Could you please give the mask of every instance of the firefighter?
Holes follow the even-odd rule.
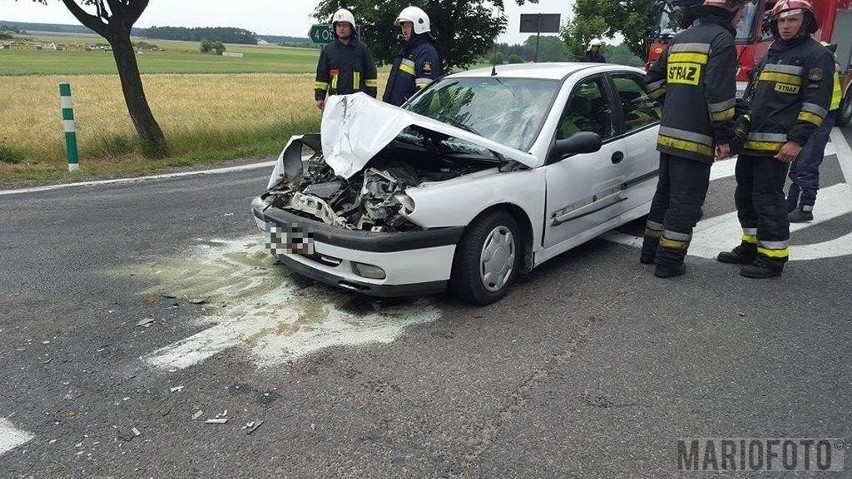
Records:
[[[702,208],[709,185],[711,165],[716,160],[730,156],[729,144],[734,134],[735,124],[736,69],[735,26],[739,21],[746,0],[707,0],[695,10],[700,21],[675,36],[668,48],[652,66],[646,76],[646,88],[651,99],[664,101],[663,115],[656,146],[660,153],[660,175],[646,225],[640,261],[645,264],[656,264],[654,275],[663,279],[685,274],[684,260],[691,238],[692,230],[702,215]]]
[[[585,54],[578,60],[581,62],[606,63],[606,59],[600,52],[602,45],[602,41],[596,38],[590,41],[588,48]]]
[[[831,104],[834,63],[831,52],[810,37],[819,27],[811,3],[805,0],[779,0],[771,10],[770,27],[775,39],[760,67],[751,102],[750,127],[747,138],[736,165],[737,186],[735,196],[739,219],[743,230],[740,244],[732,250],[718,254],[719,262],[745,265],[740,270],[741,276],[758,279],[780,276],[789,257],[789,222],[783,189],[789,164],[797,158],[808,139],[823,123]]]
[[[418,91],[424,88],[441,75],[441,67],[439,58],[430,33],[430,21],[428,16],[421,8],[410,6],[402,10],[395,22],[401,27],[402,49],[395,59],[391,69],[383,100],[393,105],[400,106]]]
[[[833,76],[833,90],[829,113],[825,118],[822,124],[808,140],[796,161],[791,163],[789,175],[791,182],[787,196],[788,219],[793,223],[813,221],[813,211],[819,186],[819,168],[824,158],[826,145],[831,131],[835,123],[842,96],[842,92],[837,61],[835,52],[837,45],[820,42],[831,51],[835,61],[835,70]]]
[[[349,94],[361,91],[375,98],[377,94],[377,70],[371,54],[367,46],[358,39],[354,17],[351,12],[345,9],[338,9],[332,17],[332,33],[334,40],[323,48],[317,65],[317,71],[315,79],[315,99],[317,107],[322,111],[325,103],[326,95]]]

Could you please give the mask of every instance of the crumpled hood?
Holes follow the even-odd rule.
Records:
[[[326,163],[340,176],[349,178],[362,169],[372,158],[392,141],[406,128],[413,125],[464,140],[502,155],[508,159],[514,160],[529,167],[535,167],[539,163],[533,155],[510,147],[467,131],[379,101],[363,93],[359,92],[351,95],[337,95],[329,97],[324,108],[321,127],[322,149]]]

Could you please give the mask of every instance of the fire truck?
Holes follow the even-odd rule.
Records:
[[[840,70],[843,93],[843,97],[837,123],[843,127],[852,121],[852,42],[852,0],[811,0],[821,29],[812,36],[817,40],[836,45],[836,55]],[[748,80],[748,72],[758,64],[766,54],[774,38],[768,28],[769,13],[774,5],[774,0],[754,0],[744,7],[742,19],[736,29],[736,35],[738,66],[737,74],[738,94],[744,90]],[[650,31],[650,43],[646,66],[650,66],[662,53],[675,34],[691,25],[695,18],[691,7],[701,5],[703,0],[653,0],[650,11],[653,25]]]

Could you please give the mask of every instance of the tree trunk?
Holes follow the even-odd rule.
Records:
[[[118,34],[108,39],[111,46],[119,75],[124,97],[130,116],[139,136],[143,141],[146,154],[154,156],[163,156],[167,151],[167,147],[163,133],[153,115],[146,99],[139,71],[137,62],[128,31],[128,34]]]

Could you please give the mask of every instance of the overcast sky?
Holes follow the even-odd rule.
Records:
[[[239,27],[262,34],[306,37],[310,26],[314,21],[311,14],[319,1],[310,0],[150,0],[149,6],[135,26],[141,27],[160,26],[180,26],[187,27],[220,26]],[[0,20],[28,22],[79,24],[76,20],[59,1],[52,1],[46,6],[27,0],[0,0]],[[519,28],[519,14],[524,13],[561,13],[563,25],[571,12],[573,0],[540,0],[538,5],[528,4],[518,8],[514,0],[505,0],[509,22],[507,33],[497,38],[499,42],[522,43],[529,35],[517,33]]]

